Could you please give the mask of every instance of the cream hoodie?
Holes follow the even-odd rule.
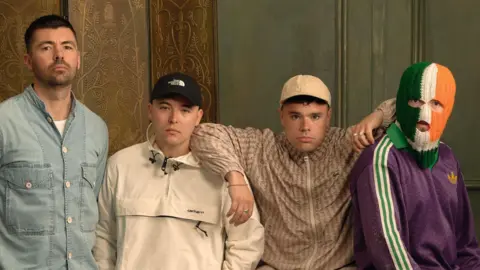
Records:
[[[191,153],[177,158],[165,158],[162,152],[152,147],[151,143],[147,141],[124,149],[112,156],[108,162],[106,176],[99,197],[99,221],[96,232],[96,244],[93,251],[95,258],[100,269],[109,269],[148,270],[152,269],[173,270],[232,270],[255,269],[263,253],[264,245],[264,228],[260,223],[256,207],[250,220],[237,227],[229,224],[226,216],[231,204],[226,182],[220,177],[200,168],[199,162]]]

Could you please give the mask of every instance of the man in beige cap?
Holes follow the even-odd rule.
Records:
[[[265,249],[262,263],[259,269],[279,269],[283,270],[298,269],[343,269],[354,268],[353,247],[353,238],[350,214],[351,201],[347,177],[358,156],[354,148],[360,149],[374,142],[372,134],[374,129],[392,122],[394,115],[394,99],[385,102],[356,126],[345,129],[330,127],[331,109],[331,95],[325,84],[316,77],[308,75],[298,75],[285,82],[281,95],[279,113],[284,132],[275,135],[270,129],[260,130],[252,128],[241,129],[211,123],[198,126],[191,140],[191,149],[200,159],[203,166],[224,177],[229,183],[230,193],[233,201],[229,214],[234,214],[232,221],[239,224],[247,220],[252,213],[253,201],[250,191],[244,179],[245,174],[250,180],[262,222],[265,228]]]

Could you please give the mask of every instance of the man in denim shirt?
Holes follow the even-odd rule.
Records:
[[[76,100],[72,92],[72,81],[80,65],[80,58],[74,29],[68,21],[56,15],[49,15],[37,19],[30,25],[25,34],[26,53],[25,63],[34,75],[33,84],[27,87],[24,92],[7,100],[0,104],[0,269],[97,269],[91,252],[95,239],[95,229],[98,218],[96,199],[103,178],[108,150],[108,132],[104,121]]]

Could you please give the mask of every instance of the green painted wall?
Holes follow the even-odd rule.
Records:
[[[473,214],[474,212],[475,222],[475,227],[477,235],[477,238],[480,242],[480,191],[479,187],[474,189],[470,189],[469,192],[469,197],[472,208]]]
[[[335,24],[334,1],[320,1],[302,0],[290,1],[268,0],[223,0],[218,2],[218,49],[219,57],[218,61],[219,79],[219,116],[222,123],[235,125],[243,127],[250,126],[261,128],[269,127],[280,131],[280,124],[277,110],[282,86],[291,77],[299,73],[316,75],[322,78],[329,88],[334,88],[335,76]]]

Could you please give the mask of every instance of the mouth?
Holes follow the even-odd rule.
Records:
[[[417,124],[417,130],[418,128],[421,132],[425,132],[430,130],[430,124],[425,121],[421,120],[423,121],[418,121]]]
[[[301,137],[297,137],[297,140],[303,143],[309,143],[313,141],[313,138],[309,137],[305,137],[303,136]]]
[[[69,68],[65,65],[54,65],[53,68],[55,70],[66,70]]]
[[[178,130],[172,129],[166,129],[165,132],[171,134],[175,134],[180,133]]]

